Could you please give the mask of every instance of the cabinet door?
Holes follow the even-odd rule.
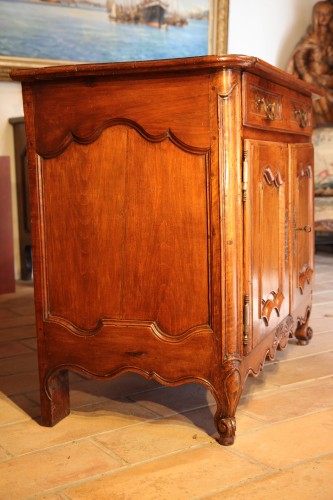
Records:
[[[254,347],[289,313],[288,245],[288,144],[249,140],[244,142],[248,157],[248,190],[244,204],[244,228],[245,240],[244,244],[245,252],[244,258],[245,274],[249,277],[245,282],[245,292],[249,295],[250,313],[250,328],[247,351]]]
[[[292,261],[293,275],[293,280],[292,295],[290,299],[292,309],[296,309],[300,304],[304,302],[304,296],[312,292],[312,277],[314,269],[314,234],[313,211],[313,148],[311,144],[298,144],[290,146],[291,170],[293,189],[293,197],[291,233],[290,238],[293,242],[293,257]]]

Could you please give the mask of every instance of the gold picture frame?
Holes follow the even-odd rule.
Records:
[[[208,41],[208,54],[214,54],[218,55],[227,53],[228,33],[229,0],[210,0],[209,38]],[[55,66],[67,64],[82,64],[82,62],[50,59],[39,59],[10,56],[0,56],[0,81],[9,81],[10,79],[9,73],[13,69],[34,68],[50,66]]]

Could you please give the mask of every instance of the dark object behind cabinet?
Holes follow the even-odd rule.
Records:
[[[0,159],[0,294],[11,293],[15,292],[14,267],[13,231],[12,216],[11,193],[10,170],[10,159],[6,156],[2,156]]]
[[[31,236],[30,213],[29,198],[28,175],[28,169],[26,145],[26,139],[24,121],[24,117],[9,118],[9,122],[13,127],[14,136],[15,158],[16,179],[17,193],[18,221],[19,233],[20,268],[21,266],[20,278],[23,280],[31,280],[32,276],[32,247]]]

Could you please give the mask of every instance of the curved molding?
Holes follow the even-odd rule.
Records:
[[[189,383],[199,383],[209,390],[210,390],[214,397],[217,398],[215,389],[209,381],[200,377],[193,376],[174,378],[176,379],[165,378],[157,372],[153,370],[149,371],[139,368],[136,366],[124,366],[119,369],[103,374],[91,371],[75,364],[61,364],[50,371],[44,379],[44,389],[49,399],[51,399],[50,386],[52,379],[57,373],[63,370],[71,370],[75,372],[80,373],[92,379],[97,379],[101,380],[114,378],[121,375],[129,372],[138,374],[149,380],[154,380],[163,385],[168,386],[177,386]]]
[[[222,99],[229,99],[238,86],[238,82],[235,82],[228,90],[224,92],[221,90],[218,91],[218,96]]]
[[[77,134],[70,130],[62,141],[57,149],[49,151],[38,150],[37,154],[45,159],[50,159],[58,156],[64,152],[70,145],[73,142],[84,145],[90,144],[97,140],[106,129],[119,125],[131,128],[135,130],[147,141],[157,143],[162,142],[168,139],[179,148],[187,152],[200,155],[208,153],[211,148],[200,148],[192,146],[183,142],[174,134],[170,128],[166,129],[163,133],[155,135],[149,134],[143,127],[133,120],[118,117],[120,118],[113,118],[104,122],[89,134],[85,136]]]
[[[172,343],[177,343],[182,342],[192,336],[201,333],[212,333],[212,330],[210,326],[205,324],[194,326],[179,334],[175,335],[171,335],[164,332],[155,321],[122,320],[116,319],[99,319],[95,327],[88,329],[81,328],[64,318],[56,316],[49,316],[43,320],[45,323],[58,325],[74,336],[83,337],[92,337],[101,334],[103,330],[128,329],[137,329],[150,331],[155,338],[163,342]]]

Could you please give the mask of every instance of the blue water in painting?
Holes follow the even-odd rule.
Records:
[[[169,26],[167,30],[153,28],[145,25],[123,24],[110,22],[106,11],[99,9],[87,9],[37,3],[28,3],[17,1],[0,0],[0,55],[37,58],[55,59],[88,62],[100,62],[187,57],[207,54],[208,46],[208,21],[189,20],[189,24],[183,28]]]

